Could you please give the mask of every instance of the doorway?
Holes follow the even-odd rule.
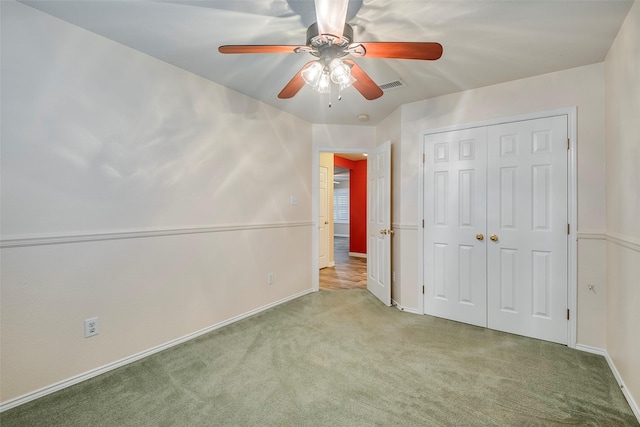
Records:
[[[367,289],[366,218],[367,156],[362,153],[322,152],[320,155],[318,215],[318,248],[319,290]]]

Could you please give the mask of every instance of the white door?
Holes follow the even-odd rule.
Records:
[[[568,183],[567,116],[560,116],[485,127],[427,135],[424,142],[425,163],[424,184],[424,257],[425,313],[494,329],[565,344],[568,340],[567,308],[568,304]]]
[[[318,229],[319,251],[319,268],[321,269],[327,267],[329,263],[329,249],[328,244],[329,240],[328,231],[329,233],[328,220],[328,205],[329,186],[328,179],[329,173],[327,166],[320,166],[319,177],[319,205]]]
[[[367,212],[367,289],[387,306],[391,306],[391,274],[390,270],[391,236],[392,232],[390,219],[391,203],[391,188],[390,181],[391,173],[390,156],[390,142],[386,142],[369,152],[367,164],[368,169]]]
[[[566,344],[568,339],[568,323],[567,319],[568,265],[567,121],[566,116],[517,122],[489,127],[487,232],[490,236],[487,242],[488,282],[488,327],[494,329]]]
[[[486,223],[486,156],[487,132],[485,127],[451,132],[428,135],[425,139],[424,211],[425,221],[424,258],[425,278],[425,313],[436,316],[486,327],[486,252],[484,238]]]

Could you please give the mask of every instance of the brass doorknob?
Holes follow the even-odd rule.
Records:
[[[386,235],[388,232],[386,229],[382,229],[381,231],[380,229],[380,234]]]
[[[494,242],[498,241],[498,236],[494,234],[493,234],[490,236],[490,240]]]
[[[480,241],[484,240],[484,235],[480,233],[476,235],[476,239]]]

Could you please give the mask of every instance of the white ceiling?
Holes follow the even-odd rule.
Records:
[[[328,97],[305,87],[291,100],[281,100],[276,96],[302,65],[314,58],[307,54],[221,55],[216,47],[226,44],[305,44],[306,29],[315,19],[313,0],[220,0],[160,1],[40,0],[23,3],[245,94],[313,123],[376,125],[400,105],[437,96],[603,61],[633,1],[629,0],[512,0],[508,1],[462,0],[431,1],[369,0],[351,1],[348,22],[354,27],[355,41],[437,41],[443,45],[444,53],[439,61],[423,61],[362,58],[355,61],[380,85],[400,78],[407,86],[389,90],[379,99],[367,102],[353,87],[346,90],[341,101],[333,100],[333,107],[328,107]],[[364,123],[356,118],[360,114],[369,114],[370,122]]]

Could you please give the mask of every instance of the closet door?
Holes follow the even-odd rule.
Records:
[[[487,128],[477,128],[429,135],[424,139],[425,166],[424,183],[424,255],[425,313],[436,316],[486,327],[486,253],[484,236],[486,224],[486,146]]]
[[[567,120],[566,115],[493,126],[488,127],[487,208],[487,275],[488,292],[487,327],[494,329],[565,344],[568,338],[567,303],[568,281],[568,267]]]

